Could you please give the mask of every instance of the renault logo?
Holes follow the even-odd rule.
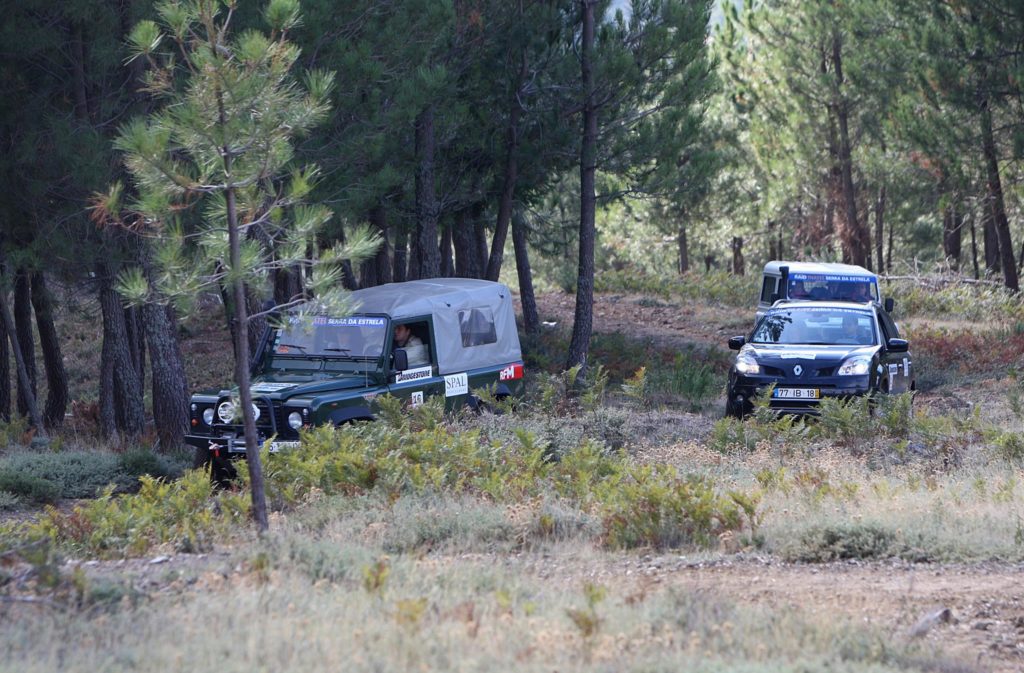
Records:
[[[803,369],[802,365],[797,364],[793,369],[794,375],[798,376],[802,375]]]

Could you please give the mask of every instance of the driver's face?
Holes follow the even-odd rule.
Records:
[[[397,344],[401,346],[405,344],[409,337],[410,333],[410,328],[405,325],[396,325],[394,331],[394,338]]]

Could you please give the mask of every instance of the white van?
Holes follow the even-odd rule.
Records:
[[[832,301],[844,301],[860,303],[874,303],[890,313],[894,305],[891,299],[883,301],[876,274],[859,266],[835,263],[825,263],[786,261],[769,261],[764,268],[757,312],[757,320],[778,300]]]

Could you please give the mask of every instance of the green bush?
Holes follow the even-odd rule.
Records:
[[[60,496],[60,489],[58,485],[44,478],[7,468],[0,470],[0,492],[5,492],[14,496],[20,501],[34,504],[55,502]]]
[[[0,470],[44,479],[57,486],[57,498],[83,498],[94,497],[109,485],[114,485],[116,492],[127,492],[137,489],[140,475],[169,478],[181,475],[183,467],[146,449],[136,449],[122,454],[88,451],[34,452],[22,451],[9,454],[0,459]]]
[[[895,532],[875,524],[850,524],[846,525],[818,526],[809,528],[800,535],[795,546],[787,550],[783,555],[789,560],[805,562],[827,562],[836,560],[859,559],[874,559],[900,555]]]
[[[140,478],[141,486],[137,494],[115,496],[113,486],[108,487],[100,497],[82,504],[66,513],[49,506],[40,520],[25,525],[21,532],[27,539],[47,539],[60,546],[101,556],[114,557],[143,554],[156,545],[169,544],[182,551],[195,551],[209,549],[216,539],[243,528],[248,519],[249,499],[247,493],[214,493],[208,472],[196,470],[187,473],[179,480],[167,482],[145,476]]]

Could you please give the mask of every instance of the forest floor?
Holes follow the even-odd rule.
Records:
[[[609,550],[575,539],[524,547],[488,543],[483,532],[470,533],[471,540],[395,552],[403,515],[352,512],[352,506],[331,504],[315,517],[275,514],[270,552],[254,541],[195,555],[168,549],[125,560],[65,559],[66,569],[81,569],[96,581],[115,578],[162,609],[102,616],[86,627],[73,615],[21,622],[33,635],[11,633],[0,649],[12,657],[0,670],[83,670],[112,663],[112,669],[206,668],[216,658],[224,671],[263,668],[330,670],[334,660],[353,669],[490,670],[612,670],[693,666],[692,670],[889,670],[1017,672],[1024,668],[1024,564],[1007,537],[1021,537],[1023,471],[993,472],[975,460],[976,445],[943,446],[944,455],[919,467],[874,468],[875,448],[833,446],[778,460],[763,446],[743,455],[711,449],[724,403],[717,385],[712,396],[691,408],[658,407],[626,422],[624,446],[638,462],[671,464],[716,475],[763,474],[766,467],[794,475],[794,485],[805,475],[863,494],[835,503],[835,513],[808,510],[797,495],[781,492],[766,501],[766,546],[760,549],[725,536],[705,551]],[[726,339],[750,329],[752,311],[623,293],[595,296],[594,337],[613,337],[610,348],[642,348],[661,353],[705,352],[710,363],[727,359]],[[894,558],[799,562],[771,540],[800,536],[805,517],[857,519],[874,515],[898,528],[918,524],[952,549],[958,537],[989,546],[963,560],[954,554],[917,563]],[[961,372],[917,395],[916,413],[941,417],[974,411],[989,422],[1011,429],[1004,379]],[[204,328],[185,343],[191,381],[202,383],[202,362],[231,351],[220,331]],[[539,313],[548,330],[565,332],[572,324],[574,297],[563,293],[538,296]],[[391,559],[387,599],[358,590],[373,559]],[[74,666],[48,639],[85,643]],[[452,513],[434,501],[415,501],[410,507],[438,520]],[[607,588],[608,597],[587,612],[579,606],[592,585]],[[179,628],[188,650],[155,643],[168,628]],[[473,518],[511,511],[485,502],[466,506]],[[214,624],[235,647],[225,649],[193,622]],[[985,331],[990,325],[946,321],[942,330]],[[997,479],[1005,480],[1006,499],[979,498],[978,491],[995,492]],[[911,333],[934,329],[933,323],[914,318],[903,327]],[[679,630],[665,641],[655,624],[674,624]],[[310,621],[335,623],[337,630],[310,627]],[[314,643],[307,651],[293,651],[297,639]],[[467,627],[453,634],[447,624],[461,619]],[[896,493],[895,482],[916,484]],[[420,601],[432,607],[424,618]]]

